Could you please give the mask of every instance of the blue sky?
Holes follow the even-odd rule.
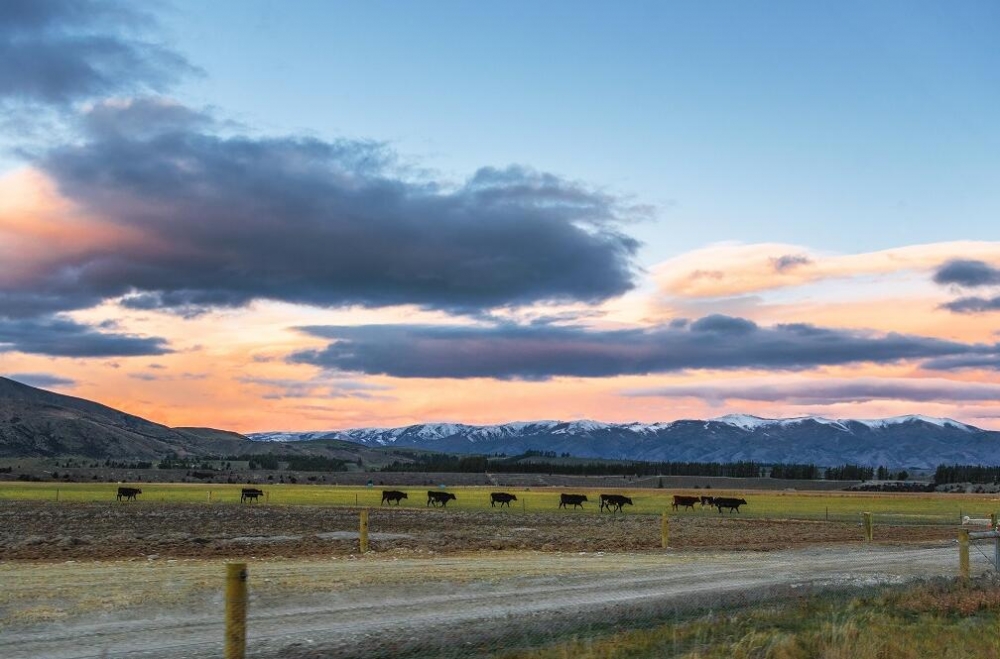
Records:
[[[627,6],[592,3],[395,3],[178,2],[166,21],[177,47],[208,74],[181,89],[186,101],[223,107],[229,117],[265,132],[292,132],[390,141],[400,153],[457,181],[484,165],[524,164],[629,195],[658,208],[660,221],[631,231],[647,244],[641,259],[650,263],[710,242],[776,240],[836,251],[886,248],[900,243],[996,237],[1000,204],[1000,120],[1000,56],[995,29],[1000,22],[1000,7],[994,3],[767,3],[631,3]]]

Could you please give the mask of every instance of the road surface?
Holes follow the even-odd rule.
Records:
[[[492,552],[465,556],[415,557],[370,556],[359,559],[249,561],[251,597],[248,624],[248,656],[265,658],[392,657],[416,647],[433,655],[459,657],[479,644],[511,646],[530,638],[594,621],[626,620],[642,611],[666,612],[740,599],[752,600],[777,590],[813,586],[889,583],[957,573],[958,551],[952,542],[918,546],[838,546],[763,552],[686,552],[596,553]],[[8,563],[0,566],[0,656],[10,659],[222,657],[223,621],[223,562],[206,560],[164,561],[153,557],[145,561],[58,563]],[[973,572],[988,569],[985,556],[973,549]]]

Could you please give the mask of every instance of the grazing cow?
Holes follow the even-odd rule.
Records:
[[[734,511],[738,513],[740,505],[747,505],[747,501],[742,498],[737,498],[715,497],[713,505],[718,508],[719,513],[721,514],[723,508],[729,508],[731,513]]]
[[[444,508],[449,500],[456,500],[456,496],[452,493],[440,491],[428,491],[427,505],[436,506],[439,502]]]
[[[694,511],[694,505],[700,502],[700,497],[694,496],[690,496],[674,495],[673,498],[672,508],[678,511],[679,507],[689,508]]]
[[[606,507],[608,511],[613,511],[622,512],[622,505],[633,505],[631,498],[622,495],[612,494],[600,494],[600,505],[602,512]]]
[[[713,506],[715,497],[711,496],[701,496],[700,498],[702,507],[707,506],[705,505]]]
[[[127,500],[137,500],[137,495],[142,493],[141,489],[129,487],[119,487],[117,493],[117,500],[121,501],[123,497]]]
[[[402,499],[407,499],[408,497],[407,493],[401,491],[387,490],[382,490],[382,497],[380,505],[388,503],[390,506],[393,501],[396,501],[397,506],[400,505]]]
[[[569,505],[582,508],[582,503],[588,501],[586,495],[572,494],[560,494],[560,501],[559,508],[565,508]]]
[[[506,504],[509,509],[510,505],[510,502],[518,500],[516,496],[512,494],[501,492],[495,492],[490,494],[491,500],[491,507],[495,507],[495,503],[499,503],[501,508]]]
[[[241,503],[248,501],[255,502],[259,497],[264,496],[264,492],[262,490],[255,488],[242,488],[241,495]]]

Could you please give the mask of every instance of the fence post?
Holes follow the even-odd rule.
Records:
[[[661,527],[661,545],[664,550],[668,547],[669,533],[669,525],[668,516],[666,511],[662,512]]]
[[[865,541],[869,543],[873,542],[873,516],[871,512],[862,512],[863,521],[864,535]]]
[[[969,551],[969,531],[966,529],[959,529],[959,546],[960,554],[959,559],[960,577],[964,580],[969,579],[970,574]]]
[[[369,521],[368,518],[369,512],[367,508],[361,510],[360,515],[359,542],[361,554],[368,553],[368,525]]]
[[[211,503],[212,501],[212,492],[210,489],[208,492],[208,502]]]
[[[996,529],[997,525],[997,513],[993,511],[990,515],[991,523],[991,527],[992,529]]]
[[[225,613],[226,619],[225,642],[225,659],[244,659],[246,646],[247,571],[245,563],[228,563],[226,567],[226,598]]]

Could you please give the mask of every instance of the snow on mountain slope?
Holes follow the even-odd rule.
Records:
[[[452,423],[419,424],[395,428],[358,428],[340,431],[255,433],[248,436],[255,441],[278,441],[336,439],[372,446],[396,446],[455,453],[516,455],[528,451],[552,451],[582,457],[656,461],[711,462],[750,460],[765,463],[806,463],[829,466],[851,463],[875,466],[933,468],[940,464],[1000,464],[1000,434],[948,419],[916,415],[867,420],[833,419],[818,416],[772,419],[743,414],[731,414],[704,421],[693,419],[654,423],[604,423],[592,420],[516,422],[481,426]]]

